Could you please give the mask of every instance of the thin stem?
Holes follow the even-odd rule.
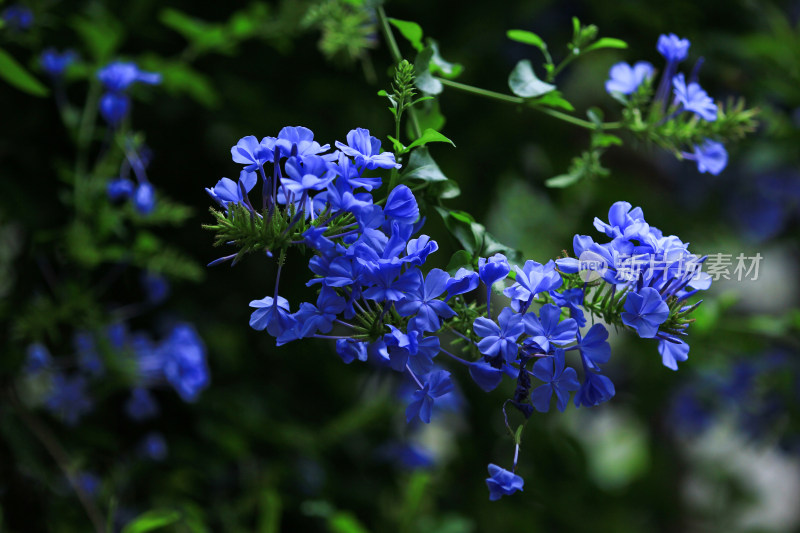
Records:
[[[530,99],[505,94],[485,89],[480,88],[446,79],[437,77],[442,84],[464,92],[487,98],[509,103],[521,105],[527,103]],[[547,107],[534,106],[532,108],[545,114],[583,128],[593,130],[599,129],[597,125],[589,121],[581,119]],[[610,122],[601,124],[601,129],[605,130],[616,129],[622,126],[622,122]]]
[[[406,365],[406,369],[409,374],[415,382],[419,388],[420,389],[424,389],[424,387],[415,374],[411,369],[409,365]]]
[[[440,351],[451,358],[463,364],[468,366],[472,364],[470,362],[451,353],[444,349],[440,348]]]
[[[68,481],[75,491],[82,506],[97,533],[103,533],[105,520],[97,507],[90,497],[83,489],[73,473],[69,456],[49,429],[22,405],[12,388],[9,392],[11,403],[25,425],[40,442],[55,461],[66,477]]]

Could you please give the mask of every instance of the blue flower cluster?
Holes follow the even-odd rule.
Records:
[[[89,391],[90,381],[106,374],[108,358],[113,357],[114,368],[131,368],[133,375],[133,386],[125,406],[125,412],[134,421],[145,421],[158,415],[159,408],[151,389],[169,383],[184,401],[193,402],[210,382],[204,344],[192,326],[183,322],[173,326],[166,338],[156,343],[144,332],[129,333],[123,322],[108,327],[104,335],[99,337],[84,331],[77,332],[73,339],[75,350],[72,357],[53,357],[44,344],[36,343],[29,346],[24,369],[27,378],[39,382],[44,393],[43,401],[46,409],[70,426],[76,426],[82,417],[92,411],[95,403]]]
[[[99,104],[100,113],[110,126],[116,128],[127,115],[130,109],[131,103],[130,99],[126,92],[132,84],[139,82],[152,85],[161,83],[161,74],[141,71],[135,63],[116,61],[104,67],[97,72],[97,77],[106,91],[101,97]]]
[[[292,244],[314,251],[308,265],[313,275],[306,286],[319,288],[315,298],[295,306],[278,293],[284,253],[280,252],[274,293],[251,303],[250,327],[274,336],[278,345],[306,338],[332,339],[344,363],[368,360],[406,375],[416,387],[406,408],[406,420],[430,422],[434,404],[453,393],[452,374],[440,364],[442,358],[462,365],[481,390],[492,391],[506,379],[514,386],[509,402],[527,418],[535,411],[548,412],[553,402],[563,412],[572,398],[575,407],[599,405],[615,395],[614,383],[600,370],[610,359],[609,333],[602,323],[587,324],[586,311],[636,331],[642,337],[658,339],[664,363],[671,368],[687,357],[688,346],[683,340],[690,310],[682,302],[710,282],[678,266],[688,260],[701,263],[676,236],[667,236],[644,221],[641,210],[621,201],[612,206],[608,223],[596,220],[595,226],[613,240],[601,245],[587,236],[575,236],[575,253],[582,257],[585,251],[603,260],[602,278],[583,282],[581,261],[573,258],[511,265],[504,254],[478,259],[476,270],[462,268],[452,274],[437,268],[423,269],[428,257],[439,248],[435,241],[420,232],[424,223],[415,196],[406,185],[398,185],[381,201],[373,196],[383,181],[367,171],[390,170],[398,166],[392,153],[380,152],[380,141],[363,129],[353,129],[335,151],[315,141],[312,131],[298,126],[281,130],[277,137],[244,137],[231,150],[234,161],[243,165],[238,182],[224,178],[206,192],[229,214],[233,205],[255,217],[288,220],[287,232],[302,219],[308,226]],[[522,478],[491,464],[489,486],[492,500],[522,489]],[[494,288],[502,284],[507,304],[495,315],[492,310]],[[260,179],[263,187],[262,209],[257,211],[248,195]],[[568,353],[574,353],[582,375],[566,362]],[[639,266],[635,273],[622,272],[632,262]],[[447,349],[449,344],[458,345],[459,356]]]
[[[9,28],[15,31],[25,31],[31,28],[34,23],[34,15],[30,8],[20,4],[14,4],[4,9],[0,15],[0,19],[2,19]]]
[[[152,213],[156,206],[156,193],[154,187],[147,177],[146,169],[150,162],[152,154],[146,147],[135,150],[132,142],[126,140],[125,157],[120,168],[120,176],[108,182],[107,187],[107,195],[112,202],[131,200],[136,211],[143,216]],[[136,181],[129,178],[132,171]]]
[[[669,104],[676,108],[670,117],[674,117],[683,112],[692,112],[701,120],[712,122],[717,119],[717,105],[696,80],[703,59],[698,60],[688,83],[683,73],[677,73],[678,64],[688,57],[690,42],[673,34],[659,36],[657,49],[667,62],[655,95],[655,101],[664,111]],[[646,81],[649,85],[655,71],[653,65],[645,61],[640,61],[632,66],[624,62],[617,63],[611,67],[605,87],[610,94],[623,95],[630,95],[638,91]],[[702,144],[693,146],[693,152],[681,152],[682,157],[696,162],[698,170],[702,173],[708,172],[717,176],[727,165],[728,155],[723,143],[707,138]]]

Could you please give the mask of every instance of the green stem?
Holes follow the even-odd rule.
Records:
[[[464,84],[443,78],[436,77],[442,84],[464,92],[491,99],[514,104],[526,104],[529,100],[524,98],[501,93]],[[545,107],[533,106],[532,108],[545,114],[580,127],[591,130],[597,130],[597,125],[589,121],[581,119],[553,109]],[[605,130],[616,129],[622,126],[621,122],[610,122],[601,124],[601,129]]]
[[[386,13],[382,6],[379,6],[376,11],[379,19],[381,30],[389,47],[392,58],[396,65],[400,63],[403,59],[401,52],[392,32]],[[422,133],[414,108],[408,108],[409,115],[414,133],[417,138],[421,137]],[[396,138],[399,140],[399,124]]]
[[[480,96],[505,102],[517,104],[524,104],[526,99],[516,96],[509,95],[464,84],[443,78],[436,78],[444,85],[466,92]]]

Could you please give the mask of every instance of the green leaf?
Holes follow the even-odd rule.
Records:
[[[0,49],[0,76],[13,86],[29,94],[36,96],[43,97],[48,95],[49,91],[43,84],[20,65],[13,57],[4,50]]]
[[[508,80],[511,91],[518,96],[525,98],[529,98],[539,96],[549,92],[555,90],[557,86],[549,84],[538,79],[535,74],[529,60],[520,60],[510,75]]]
[[[211,24],[194,18],[182,12],[172,8],[165,8],[159,14],[159,19],[163,24],[179,33],[192,45],[199,51],[214,50],[221,53],[228,53],[232,51],[235,41],[227,35],[224,26],[217,24]]]
[[[608,48],[620,49],[624,49],[628,46],[626,42],[619,39],[613,38],[601,38],[584,49],[583,50],[584,53],[599,49]]]
[[[429,129],[439,131],[444,127],[446,120],[440,109],[438,101],[434,97],[430,97],[425,100],[419,99],[414,103],[416,112],[418,125],[422,130]],[[414,138],[414,133],[409,120],[407,126],[408,134],[409,138]]]
[[[411,154],[408,162],[401,176],[402,181],[410,179],[417,179],[427,182],[445,181],[448,179],[442,172],[432,157],[431,157],[427,148],[421,147],[416,150]]]
[[[370,533],[353,514],[345,511],[338,511],[331,516],[328,520],[328,526],[331,532],[332,533]]]
[[[518,262],[521,256],[520,252],[499,242],[486,230],[484,226],[476,222],[470,214],[463,211],[452,210],[444,207],[436,206],[436,210],[442,217],[446,227],[473,258],[487,257],[496,253],[503,253],[513,262]]]
[[[430,71],[430,65],[433,55],[433,49],[429,46],[419,52],[415,61],[414,66],[416,77],[415,84],[419,90],[426,94],[431,95],[441,94],[443,87],[441,82],[433,77]]]
[[[91,18],[75,17],[71,19],[71,25],[80,36],[94,59],[99,63],[106,63],[120,46],[124,36],[124,28],[118,21],[109,14],[99,15]]]
[[[583,176],[580,174],[563,174],[547,179],[545,185],[552,188],[564,188],[570,186],[575,183],[581,180]]]
[[[442,134],[430,128],[424,131],[421,136],[410,144],[407,148],[407,151],[416,147],[420,147],[432,142],[447,142],[454,146],[456,145],[448,138]]]
[[[466,268],[474,271],[472,257],[466,250],[459,250],[452,255],[445,270],[453,276],[460,268]]]
[[[591,144],[592,148],[603,148],[614,145],[621,145],[623,144],[622,140],[618,137],[614,135],[605,133],[594,133],[591,138]]]
[[[154,55],[150,55],[140,60],[141,68],[161,73],[162,77],[161,85],[168,93],[177,95],[184,94],[189,96],[199,103],[210,108],[215,107],[219,104],[220,98],[210,79],[184,62],[159,57]]]
[[[175,523],[179,521],[181,517],[180,513],[174,510],[152,510],[144,513],[125,526],[120,533],[143,533],[155,530]]]
[[[432,50],[432,57],[428,68],[435,74],[437,73],[447,78],[456,78],[463,71],[463,67],[461,64],[448,62],[442,58],[439,52],[438,43],[432,39],[428,39],[428,45]]]
[[[424,46],[422,42],[423,34],[423,30],[417,23],[410,21],[405,21],[392,18],[388,18],[389,22],[399,30],[403,37],[407,39],[414,48],[419,52],[423,51]]]
[[[575,109],[571,103],[562,97],[561,92],[556,90],[547,93],[530,102],[531,105],[545,105],[551,107],[560,108],[569,111],[574,111]]]
[[[508,30],[506,34],[509,39],[519,42],[537,47],[543,51],[547,49],[546,43],[535,33],[523,30]]]

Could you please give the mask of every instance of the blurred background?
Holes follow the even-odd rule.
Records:
[[[393,65],[370,6],[345,0],[232,3],[71,1],[28,1],[32,24],[6,13],[0,47],[52,90],[42,98],[0,83],[0,353],[0,532],[91,531],[85,500],[117,529],[146,511],[173,521],[166,531],[477,532],[481,531],[738,532],[800,532],[800,384],[798,283],[800,188],[800,3],[733,0],[605,3],[572,1],[454,2],[387,1],[388,16],[419,23],[447,60],[465,65],[459,81],[506,93],[508,74],[519,59],[541,60],[538,50],[506,39],[507,29],[529,29],[544,38],[556,59],[565,53],[574,17],[630,44],[626,50],[601,50],[571,65],[559,78],[559,87],[581,116],[590,105],[602,108],[610,121],[620,107],[602,89],[612,63],[643,60],[662,66],[654,45],[660,34],[673,32],[691,41],[690,58],[705,57],[699,81],[717,101],[740,95],[760,110],[758,131],[730,149],[730,163],[721,175],[698,174],[694,164],[633,141],[607,151],[608,177],[557,190],[544,187],[544,180],[561,173],[588,143],[588,133],[542,114],[446,89],[439,99],[444,133],[456,143],[430,148],[441,169],[463,192],[447,205],[470,212],[501,241],[542,263],[570,248],[574,233],[593,234],[592,220],[619,199],[642,207],[649,223],[690,243],[695,254],[732,254],[731,278],[712,285],[691,328],[691,355],[676,373],[664,368],[652,343],[612,333],[614,400],[595,408],[536,414],[526,430],[519,466],[526,490],[497,502],[487,501],[486,464],[509,462],[514,444],[505,434],[500,406],[511,390],[483,393],[463,374],[457,400],[439,409],[432,425],[406,425],[401,380],[365,365],[344,365],[329,342],[310,340],[277,348],[271,336],[250,330],[248,302],[272,293],[275,263],[261,256],[249,256],[234,268],[202,266],[227,252],[212,248],[210,200],[204,190],[223,176],[235,178],[240,166],[230,161],[230,147],[245,135],[274,136],[284,125],[306,125],[322,144],[342,140],[350,129],[364,126],[380,139],[393,132],[393,119],[377,90],[389,88]],[[63,96],[79,114],[97,68],[118,57],[163,75],[162,85],[132,88],[131,143],[151,151],[147,173],[160,205],[150,219],[106,198],[105,182],[119,170],[119,159],[97,167],[104,177],[92,202],[81,209],[72,171],[81,134],[72,135]],[[205,355],[210,384],[189,401],[165,385],[147,391],[159,415],[131,418],[132,382],[119,355],[174,338],[181,324],[196,334],[195,344]],[[85,366],[85,335],[93,340],[106,373],[86,371],[86,388],[61,391],[68,400],[83,395],[88,403],[73,416],[52,405],[54,383],[31,376],[30,345],[41,342],[59,365]],[[44,48],[75,49],[81,57],[64,76],[64,93],[47,80],[38,59]],[[433,215],[425,230],[441,244],[431,266],[444,267],[458,245]],[[299,266],[284,273],[285,296],[305,294],[309,272]],[[735,279],[737,255],[762,257],[756,279]],[[86,152],[92,161],[108,140],[99,131]],[[401,51],[411,60],[415,51],[400,38]]]

